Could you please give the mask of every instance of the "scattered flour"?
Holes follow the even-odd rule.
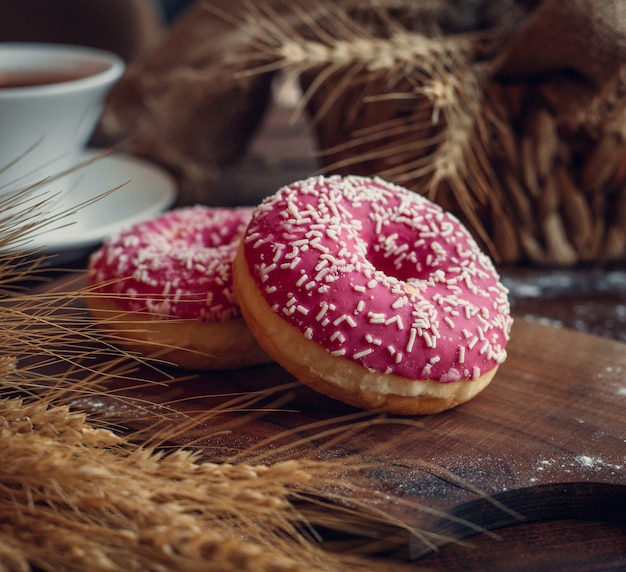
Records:
[[[595,459],[591,457],[584,455],[580,455],[576,457],[576,461],[582,466],[586,468],[598,468],[604,465],[601,459]]]
[[[621,470],[624,465],[608,463],[601,459],[596,457],[592,457],[585,455],[579,455],[575,457],[575,461],[581,466],[587,469],[595,470],[599,470],[603,468],[607,468],[615,470]]]
[[[561,473],[570,474],[581,468],[591,471],[599,471],[603,470],[620,471],[625,467],[621,464],[608,463],[600,458],[586,455],[578,455],[564,459],[541,459],[536,462],[534,469],[537,474],[541,474],[542,478],[535,476],[530,477],[528,481],[531,484],[544,480],[546,476],[555,471]]]

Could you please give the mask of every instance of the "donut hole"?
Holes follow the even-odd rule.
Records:
[[[441,268],[441,263],[449,256],[444,247],[438,242],[423,243],[407,240],[411,235],[403,225],[398,225],[392,228],[388,228],[384,234],[374,235],[368,246],[367,253],[367,258],[374,268],[388,276],[393,277],[403,282],[426,280],[431,276],[434,271]]]

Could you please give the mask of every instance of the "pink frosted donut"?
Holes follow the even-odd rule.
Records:
[[[89,259],[87,281],[91,290],[86,298],[87,306],[101,327],[115,334],[115,339],[123,347],[169,361],[181,367],[195,369],[231,368],[269,361],[268,357],[257,344],[246,325],[234,297],[232,278],[232,263],[240,239],[251,216],[250,208],[233,209],[198,207],[177,209],[136,225],[107,240]]]
[[[469,400],[486,387],[504,359],[512,321],[507,293],[490,261],[458,220],[420,195],[378,179],[333,176],[312,178],[284,187],[256,208],[234,262],[235,291],[248,325],[267,353],[304,383],[325,394],[358,407],[402,414],[435,413]]]

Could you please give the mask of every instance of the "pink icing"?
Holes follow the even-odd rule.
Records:
[[[88,284],[98,286],[98,292],[116,295],[115,302],[122,309],[132,311],[147,311],[160,316],[215,322],[225,321],[241,315],[240,310],[234,299],[232,279],[232,263],[241,237],[251,216],[252,208],[231,209],[198,206],[178,209],[137,225],[107,240],[89,259]]]
[[[457,219],[420,195],[378,179],[333,176],[307,179],[283,188],[256,208],[243,240],[245,259],[258,288],[273,311],[329,353],[351,360],[375,372],[392,373],[412,380],[429,379],[445,382],[476,378],[504,361],[512,321],[506,289],[501,283],[492,263]]]

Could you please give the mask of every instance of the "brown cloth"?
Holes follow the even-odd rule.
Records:
[[[537,77],[546,83],[545,95],[552,100],[552,107],[563,122],[586,123],[589,130],[604,122],[606,109],[616,104],[616,100],[623,96],[626,79],[626,3],[622,0],[573,0],[566,2],[555,0],[545,0],[531,13],[527,22],[513,38],[503,55],[500,67],[501,76],[518,80],[532,80]],[[614,127],[626,135],[626,125]]]
[[[235,67],[229,60],[247,47],[248,36],[228,19],[218,17],[200,1],[187,10],[175,23],[162,42],[127,70],[126,74],[109,96],[97,137],[101,143],[116,144],[120,142],[131,152],[161,165],[170,171],[179,181],[179,204],[210,202],[214,184],[222,166],[242,156],[250,138],[262,118],[270,98],[271,76],[261,75],[238,81],[233,78]],[[243,2],[227,0],[211,0],[211,7],[235,18],[243,9]]]
[[[626,61],[626,3],[622,0],[544,0],[530,15],[529,19],[512,41],[507,50],[502,65],[503,72],[512,76],[523,77],[552,74],[567,71],[575,72],[599,89],[607,79],[615,74]]]

